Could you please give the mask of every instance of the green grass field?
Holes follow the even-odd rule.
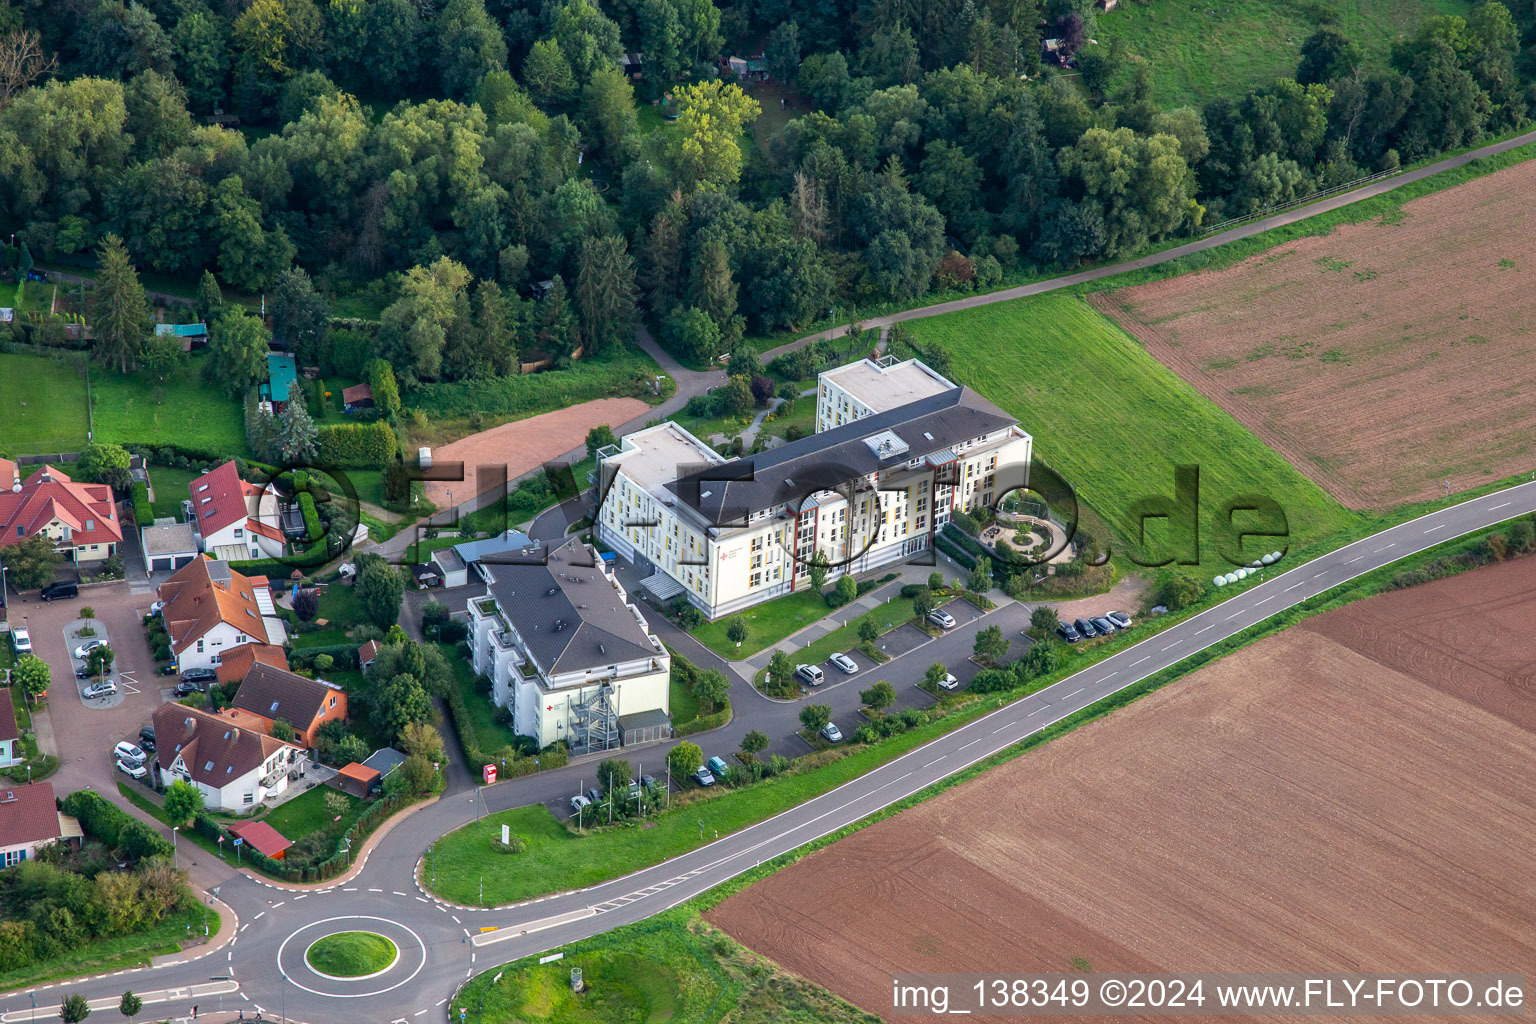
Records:
[[[203,474],[195,470],[151,465],[150,475],[155,491],[155,499],[152,505],[153,513],[157,518],[168,517],[180,519],[183,501],[190,498],[189,483]]]
[[[901,625],[914,617],[912,600],[898,595],[855,618],[795,652],[791,657],[795,663],[818,664],[836,652],[847,652],[862,666],[870,660],[868,655],[856,649],[859,645],[858,630],[860,623],[866,619],[872,620],[882,633]],[[766,678],[767,668],[762,668],[755,677],[759,684]]]
[[[84,379],[79,370],[69,363],[29,355],[0,354],[0,452],[12,455],[76,450],[85,438],[87,427]]]
[[[716,653],[727,659],[746,658],[827,615],[831,610],[822,596],[814,591],[802,590],[763,603],[703,625],[692,632],[693,636]],[[745,621],[749,629],[748,638],[738,650],[725,633],[729,623],[734,617]]]
[[[1393,42],[1410,34],[1425,17],[1438,14],[1465,14],[1471,5],[1463,0],[1350,0],[1344,3],[1320,3],[1307,0],[1256,0],[1219,4],[1181,0],[1152,0],[1148,2],[1123,2],[1113,11],[1099,15],[1095,36],[1102,45],[1116,38],[1124,40],[1130,54],[1146,62],[1152,70],[1156,96],[1162,106],[1200,105],[1217,96],[1238,97],[1249,89],[1295,73],[1303,41],[1320,27],[1320,14],[1325,13],[1375,61],[1385,61]]]
[[[697,718],[699,714],[699,702],[687,684],[680,677],[674,660],[672,673],[669,682],[669,708],[673,727],[679,727]]]
[[[122,374],[114,370],[92,369],[91,381],[96,439],[102,442],[149,445],[173,443],[226,457],[247,454],[241,403],[211,388],[201,376],[202,363],[208,356],[195,356],[181,364],[161,386],[143,374]]]
[[[1126,552],[1134,503],[1147,496],[1174,496],[1174,466],[1193,463],[1200,468],[1200,564],[1220,564],[1216,521],[1223,501],[1256,493],[1274,499],[1287,516],[1293,550],[1347,528],[1354,517],[1275,452],[1141,348],[1117,326],[1074,295],[1055,293],[910,322],[920,346],[937,344],[950,354],[952,378],[977,390],[1014,415],[1035,440],[1035,456],[1061,473],[1083,499],[1120,532],[1119,554]],[[1157,547],[1164,536],[1159,519],[1148,520],[1148,542]]]
[[[361,931],[332,933],[316,941],[307,949],[305,955],[307,963],[317,971],[334,977],[357,978],[375,974],[388,968],[398,957],[400,951],[392,941],[377,933]]]
[[[338,791],[322,786],[315,787],[273,809],[261,819],[291,841],[295,841],[330,824],[332,817],[325,804],[325,794]],[[349,824],[361,813],[362,803],[356,798],[346,794],[341,794],[347,798],[347,808],[342,815],[343,821]]]

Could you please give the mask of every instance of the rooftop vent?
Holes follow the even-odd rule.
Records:
[[[557,593],[557,588],[552,587],[547,590],[547,596],[553,596]]]

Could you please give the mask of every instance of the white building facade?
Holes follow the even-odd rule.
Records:
[[[971,510],[998,503],[1007,492],[1026,486],[1033,439],[1009,415],[968,389],[957,387],[919,362],[865,361],[822,373],[818,391],[818,434],[753,456],[727,461],[675,423],[666,423],[626,436],[617,451],[603,458],[599,473],[604,496],[596,519],[600,538],[622,556],[651,573],[644,586],[661,600],[681,594],[712,619],[809,586],[812,561],[825,559],[828,579],[865,572],[924,553],[957,507]]]
[[[489,580],[486,595],[470,602],[470,645],[474,670],[491,678],[493,703],[511,709],[513,732],[533,738],[541,748],[562,739],[577,753],[616,748],[630,742],[665,738],[671,731],[664,721],[669,714],[670,656],[621,585],[591,549],[572,540],[549,552],[537,548],[508,554],[508,561],[480,563]]]

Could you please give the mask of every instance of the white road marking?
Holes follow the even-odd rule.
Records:
[[[253,921],[258,920],[265,915],[266,911],[263,911],[254,916]]]
[[[1179,645],[1181,641],[1175,641],[1174,643],[1167,646],[1161,649],[1164,652],[1170,650]]]
[[[271,905],[271,909],[275,910],[286,904],[286,901],[281,901]]]
[[[1374,549],[1373,553],[1379,553],[1388,549],[1395,546],[1395,542],[1393,542],[1385,545],[1376,549]]]
[[[458,924],[462,923],[459,918],[455,915],[451,915],[454,923]]]
[[[1491,511],[1497,510],[1512,504],[1512,502],[1505,502],[1491,507],[1486,510]]]
[[[1134,667],[1148,660],[1150,656],[1145,656],[1137,661],[1132,663],[1130,667]]]
[[[1435,526],[1429,528],[1423,531],[1424,535],[1425,534],[1431,533],[1443,528],[1446,524],[1442,523]]]
[[[1352,564],[1364,558],[1364,555],[1359,555],[1346,561],[1344,564]]]
[[[1214,623],[1207,625],[1196,631],[1194,635],[1199,635],[1204,632],[1214,627]]]
[[[1261,605],[1273,599],[1274,595],[1270,595],[1256,602],[1255,601],[1255,606]]]
[[[1288,592],[1304,584],[1302,582],[1298,582],[1284,589],[1282,592]]]
[[[976,743],[981,742],[982,738],[978,737],[978,738],[971,741],[965,744],[957,749],[963,750]]]
[[[1080,687],[1071,693],[1067,694],[1064,699],[1069,699],[1079,693],[1083,692],[1084,687]]]
[[[945,759],[946,755],[941,755],[941,756],[921,766],[924,769]]]

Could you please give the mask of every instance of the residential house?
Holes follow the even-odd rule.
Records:
[[[0,702],[0,767],[7,767],[26,760],[11,700],[8,694]]]
[[[916,557],[931,557],[933,537],[956,509],[976,510],[999,502],[1010,492],[1027,486],[1032,439],[1011,416],[969,389],[955,386],[921,363],[886,359],[830,370],[820,376],[817,433],[752,456],[727,460],[679,425],[669,421],[625,436],[617,451],[602,456],[598,470],[607,484],[598,516],[598,536],[610,548],[648,574],[641,585],[659,601],[682,595],[712,619],[809,586],[812,559],[825,558],[828,580]]]
[[[158,587],[162,616],[166,624],[178,670],[218,666],[224,656],[240,646],[250,644],[280,645],[286,641],[286,631],[273,606],[266,576],[248,577],[232,570],[227,563],[202,556],[186,566]]]
[[[258,397],[263,408],[275,416],[280,414],[292,395],[299,401],[305,401],[303,387],[297,384],[297,370],[295,358],[292,354],[281,352],[269,352],[267,358],[268,380],[258,385]]]
[[[262,486],[243,481],[239,476],[235,461],[231,460],[189,482],[191,521],[198,531],[200,549],[230,562],[282,555],[285,538],[276,509],[276,496],[271,494],[264,495]]]
[[[35,857],[43,847],[58,841],[78,841],[82,834],[75,819],[58,811],[54,790],[48,781],[22,786],[0,783],[0,868],[8,868]]]
[[[252,643],[238,646],[222,655],[216,668],[219,684],[237,683],[243,681],[253,665],[259,663],[286,670],[289,666],[285,648],[270,644]]]
[[[141,527],[141,547],[148,572],[174,571],[183,567],[198,557],[198,547],[196,531],[191,523],[176,523],[170,520],[161,520],[154,524]]]
[[[317,747],[319,729],[326,721],[345,720],[347,713],[347,694],[339,686],[305,677],[261,662],[255,662],[250,666],[229,707],[220,714],[243,727],[270,734],[275,721],[283,720],[294,728],[294,741],[305,748]]]
[[[476,672],[491,678],[493,703],[511,708],[515,733],[533,738],[540,747],[565,739],[576,754],[612,748],[635,740],[665,738],[668,734],[670,656],[603,560],[574,537],[545,554],[533,548],[526,563],[481,564],[489,580],[485,597],[470,601],[472,663]]]
[[[157,744],[154,760],[161,782],[167,785],[176,780],[189,782],[202,793],[207,808],[236,812],[254,808],[267,799],[287,791],[291,773],[300,773],[306,759],[302,748],[253,729],[244,728],[220,716],[180,704],[167,703],[153,713]]]
[[[23,483],[17,463],[0,457],[0,480],[9,482],[9,490],[0,491],[0,550],[42,533],[54,541],[56,550],[77,564],[99,562],[115,554],[123,536],[111,488],[103,484],[77,483],[55,467],[46,464]]]
[[[342,394],[345,412],[350,413],[375,407],[375,402],[371,387],[367,382],[344,388]]]

